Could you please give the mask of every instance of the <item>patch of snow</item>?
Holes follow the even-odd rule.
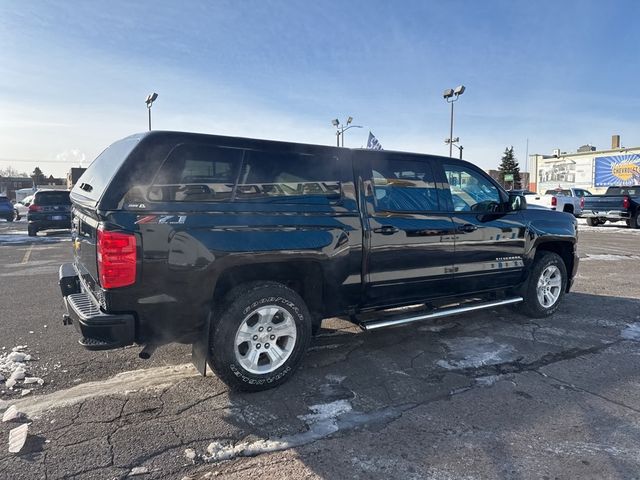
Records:
[[[141,475],[149,473],[149,471],[147,467],[135,467],[129,472],[128,476],[134,476]]]
[[[15,405],[12,405],[5,411],[2,418],[2,422],[6,422],[15,420],[19,419],[23,416],[21,412],[19,412]]]
[[[487,365],[492,365],[504,362],[513,356],[513,347],[509,345],[501,344],[496,343],[492,338],[488,337],[476,338],[478,337],[461,337],[444,341],[449,350],[449,359],[445,360],[438,360],[437,365],[444,369],[453,370],[471,368],[476,368]]]
[[[325,376],[325,377],[329,382],[335,384],[339,384],[343,382],[347,377],[333,374],[329,374]]]
[[[29,394],[33,390],[29,389],[22,389],[21,392],[21,396],[25,396]]]
[[[42,385],[44,384],[44,380],[42,378],[36,377],[25,377],[23,384],[31,384],[36,383],[40,385]]]
[[[184,452],[186,458],[191,461],[194,462],[197,456],[197,454],[195,450],[190,448],[187,448]]]
[[[630,340],[640,341],[640,323],[634,323],[626,325],[628,327],[621,331],[621,337],[625,339]]]
[[[23,424],[9,431],[9,453],[19,453],[26,441],[28,434],[28,430],[29,424]]]
[[[49,410],[79,403],[87,399],[118,394],[126,394],[130,392],[155,389],[164,389],[186,378],[199,375],[191,363],[174,366],[167,366],[123,372],[105,380],[90,382],[79,384],[67,389],[56,391],[50,394],[21,399],[14,402],[17,408],[32,418]],[[8,407],[10,402],[0,400],[0,412]]]
[[[489,376],[476,377],[475,380],[476,384],[480,386],[487,387],[492,386],[500,380],[503,379],[504,375],[487,375]]]
[[[307,431],[274,439],[263,439],[251,442],[241,442],[234,445],[229,442],[211,442],[202,458],[205,462],[214,462],[232,459],[238,457],[250,457],[264,453],[285,450],[313,442],[338,431],[338,417],[352,411],[352,406],[348,400],[339,400],[325,404],[314,405],[309,407],[312,413],[297,417],[306,422],[309,427]]]
[[[586,256],[580,259],[580,261],[587,261],[591,260],[602,261],[609,261],[630,260],[640,260],[640,256],[636,255],[627,255],[605,254],[587,254]]]

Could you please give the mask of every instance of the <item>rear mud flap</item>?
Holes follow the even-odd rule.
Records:
[[[191,359],[193,364],[202,376],[206,376],[207,366],[209,355],[209,340],[211,324],[211,313],[209,313],[202,333],[192,345],[192,357]]]

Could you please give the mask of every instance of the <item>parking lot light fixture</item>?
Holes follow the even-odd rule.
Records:
[[[464,85],[460,85],[452,89],[446,89],[443,93],[443,97],[447,102],[451,104],[450,125],[450,133],[448,141],[449,147],[449,156],[452,157],[452,150],[454,141],[453,138],[454,111],[454,102],[458,100],[459,96],[463,94],[466,89]]]
[[[340,146],[344,147],[344,132],[351,128],[364,128],[359,125],[350,125],[353,121],[353,117],[349,116],[346,121],[346,125],[341,125],[340,121],[336,118],[337,119],[332,120],[332,125],[336,127],[336,144],[339,148]]]
[[[154,92],[150,94],[146,98],[145,102],[147,106],[148,112],[148,128],[150,132],[151,130],[151,108],[154,101],[158,98],[158,94]]]

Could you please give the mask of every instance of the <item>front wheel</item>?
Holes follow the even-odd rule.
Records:
[[[558,254],[551,252],[540,252],[536,257],[524,290],[524,301],[522,305],[525,314],[534,318],[543,318],[551,315],[558,309],[561,299],[565,293],[567,282],[567,271],[563,260]]]
[[[33,237],[37,235],[37,229],[34,227],[30,225],[28,227],[28,236]]]
[[[640,229],[640,211],[634,214],[627,222],[627,224],[630,228],[635,229]]]
[[[291,377],[301,361],[311,338],[312,328],[311,316],[302,298],[294,291],[282,284],[274,282],[251,282],[235,288],[226,297],[221,310],[221,314],[212,327],[209,344],[212,367],[216,373],[231,389],[239,391],[259,391],[274,387],[286,381]]]
[[[597,218],[593,217],[587,217],[586,220],[587,225],[593,227],[598,226],[599,224],[599,222]]]

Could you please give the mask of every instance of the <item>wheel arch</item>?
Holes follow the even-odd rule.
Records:
[[[551,241],[541,242],[536,249],[536,256],[542,252],[550,252],[558,254],[562,259],[566,268],[568,278],[566,291],[568,292],[570,287],[570,282],[569,280],[574,270],[574,264],[575,260],[574,255],[574,244],[566,241],[559,241],[549,240]]]
[[[324,275],[322,267],[319,263],[311,260],[301,260],[303,261],[253,263],[229,267],[222,272],[216,280],[213,295],[213,306],[220,304],[227,293],[235,287],[243,283],[259,281],[269,281],[282,283],[298,293],[304,301],[311,314],[312,324],[319,325],[323,317],[324,307]]]

